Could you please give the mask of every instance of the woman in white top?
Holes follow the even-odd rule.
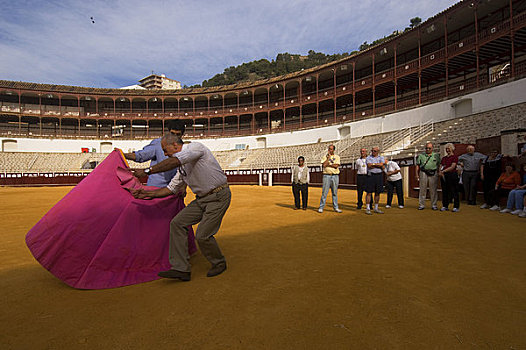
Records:
[[[387,180],[386,184],[387,190],[387,203],[386,208],[391,208],[392,201],[393,197],[393,192],[395,188],[396,190],[398,202],[398,205],[400,209],[404,208],[403,185],[402,180],[402,176],[400,172],[400,168],[398,164],[391,160],[386,163],[384,170],[387,175]]]

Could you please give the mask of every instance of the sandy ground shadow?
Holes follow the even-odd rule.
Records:
[[[460,213],[416,211],[416,201],[408,198],[405,209],[388,209],[384,215],[367,216],[357,209],[355,192],[343,190],[339,192],[342,214],[333,213],[330,202],[324,214],[315,213],[321,189],[310,188],[309,211],[292,210],[292,195],[289,187],[234,186],[232,203],[217,238],[228,261],[228,270],[216,278],[205,278],[209,263],[199,254],[193,257],[192,282],[184,283],[163,280],[115,289],[92,291],[75,290],[62,283],[45,270],[33,259],[24,243],[25,234],[52,205],[68,192],[71,188],[0,188],[0,287],[2,311],[0,315],[0,349],[428,349],[526,349],[526,220],[462,205]]]

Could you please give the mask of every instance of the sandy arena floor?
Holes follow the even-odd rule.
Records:
[[[209,265],[201,255],[193,256],[192,282],[185,283],[163,280],[115,289],[88,291],[72,289],[51,275],[34,260],[24,243],[25,234],[53,204],[72,188],[0,188],[0,291],[1,298],[0,349],[526,349],[526,219],[461,205],[461,213],[417,211],[415,199],[408,199],[406,209],[388,209],[385,215],[368,216],[355,210],[356,192],[341,190],[339,194],[343,214],[334,213],[330,205],[322,215],[316,212],[321,189],[310,188],[310,210],[293,211],[291,188],[234,186],[232,204],[216,237],[228,261],[228,271],[214,279],[205,277]]]

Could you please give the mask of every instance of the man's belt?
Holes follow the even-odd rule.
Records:
[[[226,183],[224,184],[219,186],[213,189],[204,195],[202,196],[196,196],[198,199],[203,198],[211,194],[216,193],[224,189],[229,187],[228,183]]]

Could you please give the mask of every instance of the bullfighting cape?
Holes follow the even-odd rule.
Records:
[[[131,173],[121,151],[115,150],[84,179],[53,207],[44,216],[26,235],[26,244],[37,261],[54,275],[71,287],[82,289],[99,289],[119,287],[158,279],[157,273],[170,268],[168,255],[169,247],[169,231],[170,221],[184,206],[183,199],[173,196],[149,200],[134,199],[127,188],[137,188],[142,186]],[[189,254],[196,251],[194,236],[190,226],[189,235]]]

